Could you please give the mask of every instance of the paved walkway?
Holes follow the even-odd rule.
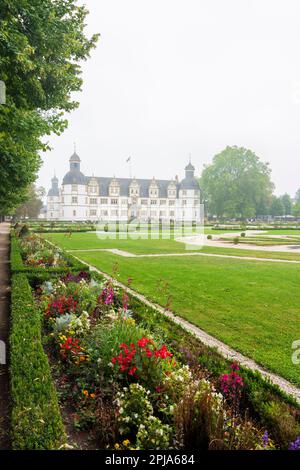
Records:
[[[202,256],[211,257],[236,259],[243,260],[250,260],[266,262],[285,263],[300,264],[300,261],[292,260],[279,259],[267,258],[263,258],[248,256],[229,255],[223,254],[217,254],[198,252],[193,252],[187,251],[183,253],[170,253],[148,254],[135,254],[124,250],[116,249],[76,249],[67,251],[73,254],[77,253],[92,252],[108,252],[120,256],[128,258],[145,258],[168,257],[175,257],[198,256]]]
[[[202,245],[219,248],[233,248],[239,250],[249,250],[267,252],[300,253],[300,241],[295,240],[293,245],[281,245],[283,244],[275,245],[258,245],[241,242],[235,245],[230,241],[222,240],[225,238],[232,238],[239,237],[240,239],[241,232],[237,233],[228,232],[230,233],[216,234],[217,235],[212,234],[212,239],[207,239],[207,235],[195,235],[177,238],[176,241],[190,245],[200,246]],[[253,231],[246,231],[246,236],[254,236],[263,234],[265,237],[281,239],[288,239],[288,236],[284,235],[265,235],[266,232],[258,230]]]
[[[292,396],[300,405],[300,389],[295,386],[283,378],[266,370],[251,359],[234,350],[225,344],[209,334],[170,311],[166,311],[163,307],[150,301],[144,296],[126,286],[88,263],[77,257],[72,255],[78,260],[89,267],[91,271],[99,272],[104,278],[112,280],[115,285],[123,289],[125,289],[133,296],[152,308],[158,311],[169,318],[174,322],[178,324],[198,338],[201,342],[210,347],[214,347],[224,357],[230,360],[239,362],[240,364],[253,370],[261,373],[264,378],[268,379],[273,383],[277,385],[286,393]]]
[[[9,322],[10,300],[10,290],[9,281],[10,277],[9,266],[9,234],[10,226],[6,223],[1,223],[0,226],[0,450],[8,449],[10,447],[9,440],[9,373],[7,361],[4,359],[8,357],[7,347],[9,342]]]

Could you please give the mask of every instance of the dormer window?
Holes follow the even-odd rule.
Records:
[[[120,194],[120,187],[118,181],[114,178],[111,182],[109,188],[109,195],[112,196],[119,196]]]
[[[88,193],[94,195],[98,195],[99,193],[99,188],[97,180],[95,177],[92,177],[88,184]]]
[[[168,197],[171,198],[175,198],[176,196],[176,185],[172,180],[168,186]]]
[[[154,178],[153,178],[150,185],[149,190],[149,196],[152,197],[158,197],[159,195],[159,188]]]
[[[138,183],[134,178],[130,185],[129,190],[129,195],[132,197],[138,197],[140,193],[140,188]]]

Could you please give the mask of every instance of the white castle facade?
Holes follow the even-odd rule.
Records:
[[[70,160],[70,169],[63,179],[61,188],[55,175],[52,179],[52,186],[47,195],[47,220],[106,222],[137,220],[143,222],[151,221],[174,222],[186,221],[199,223],[201,219],[200,188],[194,175],[195,169],[190,162],[185,169],[185,178],[181,181],[176,178],[172,180],[146,180],[146,179],[85,176],[80,169],[81,160],[75,151]]]

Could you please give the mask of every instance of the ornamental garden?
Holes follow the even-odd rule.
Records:
[[[249,293],[243,298],[242,281],[249,283],[272,274],[269,262],[260,268],[257,261],[244,278],[247,267],[243,260],[230,260],[236,267],[232,273],[228,264],[213,264],[214,280],[207,264],[206,283],[201,282],[201,264],[207,258],[169,257],[125,259],[100,251],[104,241],[97,240],[92,233],[39,234],[17,223],[11,232],[11,271],[12,275],[10,357],[12,416],[11,429],[13,449],[39,449],[182,450],[297,450],[300,446],[300,407],[294,398],[256,372],[223,357],[215,348],[209,347],[167,316],[131,293],[136,290],[163,306],[166,312],[171,310],[211,333],[219,331],[222,322],[223,341],[254,358],[269,369],[299,385],[299,378],[278,343],[274,342],[274,348],[279,347],[273,360],[252,329],[260,320],[259,315],[273,314],[273,321],[265,322],[266,334],[274,334],[277,318],[276,299],[262,310],[252,304],[252,312],[258,311],[252,325],[245,310],[244,327],[249,339],[238,342],[243,320],[234,306],[235,289],[230,288],[232,324],[221,317],[217,294],[213,303],[210,297],[209,284],[213,282],[217,291],[223,270],[223,313],[228,312],[230,303],[226,295],[225,272],[235,280],[240,277],[240,305],[249,301]],[[177,248],[177,253],[182,252],[182,245],[172,240],[160,241],[160,248],[152,241],[138,247],[129,241],[131,252],[165,254]],[[182,289],[184,282],[180,274],[188,275],[184,262],[189,262],[189,295]],[[287,341],[297,333],[282,326]],[[166,277],[162,264],[169,270],[170,283],[163,282]],[[89,268],[89,263],[110,276]],[[79,251],[92,246],[94,252]],[[287,271],[278,271],[278,278]],[[202,296],[196,295],[196,285]],[[287,311],[293,310],[287,301]],[[122,281],[122,288],[115,280]]]

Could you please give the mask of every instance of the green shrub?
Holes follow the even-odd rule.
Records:
[[[242,232],[241,235],[241,237],[245,238],[246,237],[246,233],[244,232]]]
[[[239,242],[239,237],[234,237],[233,240],[233,244],[237,245]]]
[[[65,442],[66,436],[58,404],[56,392],[53,384],[48,359],[43,349],[41,341],[41,318],[35,306],[30,287],[25,274],[17,274],[12,277],[11,325],[10,344],[11,409],[11,419],[12,447],[15,450],[57,449]]]
[[[212,240],[212,236],[210,233],[208,236],[207,234],[207,239],[210,240]]]

